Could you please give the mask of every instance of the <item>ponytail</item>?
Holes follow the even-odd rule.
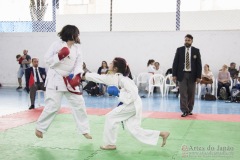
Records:
[[[129,66],[127,64],[126,68],[124,77],[125,76],[126,76],[130,78],[131,79],[133,79],[132,76]]]
[[[122,58],[118,57],[116,57],[113,62],[113,66],[118,68],[118,72],[122,74],[124,75],[122,76],[129,77],[131,79],[133,79],[131,73],[129,66],[127,64],[126,60]]]

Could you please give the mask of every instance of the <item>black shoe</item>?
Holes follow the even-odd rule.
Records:
[[[221,97],[216,98],[219,100],[223,100],[223,98]]]
[[[22,89],[22,87],[20,86],[15,89],[19,90],[17,89]]]
[[[180,91],[176,92],[176,98],[180,97],[179,96],[179,92]]]
[[[186,112],[185,112],[181,115],[181,117],[185,117],[189,114]]]
[[[35,106],[33,105],[32,104],[29,108],[29,110],[34,109],[35,109]]]
[[[193,115],[193,113],[191,112],[189,112],[188,115]]]
[[[205,99],[203,94],[202,96],[201,94],[201,100],[204,100]]]

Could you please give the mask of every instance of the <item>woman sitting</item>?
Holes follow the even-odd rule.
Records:
[[[108,73],[108,65],[106,61],[102,61],[102,63],[101,67],[98,68],[98,74],[100,75],[104,75]],[[104,95],[107,87],[105,84],[99,84],[99,87],[100,95]]]
[[[221,99],[220,94],[220,89],[223,87],[227,88],[226,89],[227,96],[230,96],[230,88],[229,90],[230,82],[230,73],[228,71],[228,67],[225,63],[220,71],[219,70],[218,77],[218,82],[217,95],[218,99]]]
[[[201,83],[201,99],[203,100],[206,93],[211,93],[212,89],[210,88],[212,88],[213,78],[213,73],[210,71],[209,66],[210,65],[206,64],[204,66],[204,70],[202,71],[201,80],[200,85]]]

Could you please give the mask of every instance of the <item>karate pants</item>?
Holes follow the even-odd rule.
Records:
[[[64,94],[70,104],[71,110],[72,108],[72,113],[77,125],[77,130],[82,134],[88,133],[90,132],[88,119],[85,106],[85,102],[82,96],[83,95],[78,95],[71,93],[67,91],[58,91],[49,89],[48,88],[46,92],[45,105],[46,105],[39,118],[37,122],[37,124],[36,129],[42,132],[42,133],[46,132],[56,115],[61,106],[61,101],[63,97]]]
[[[132,102],[132,104],[125,106],[126,105],[121,105],[118,107],[114,109],[106,115],[106,119],[105,122],[103,139],[105,145],[116,145],[117,137],[117,131],[121,121],[123,121],[126,129],[131,133],[131,135],[141,142],[144,143],[152,145],[157,145],[159,137],[160,131],[153,130],[149,130],[141,128],[141,119],[136,117],[135,114],[136,114],[136,110],[134,105]]]

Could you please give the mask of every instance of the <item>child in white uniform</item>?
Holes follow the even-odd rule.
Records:
[[[142,103],[142,102],[138,94],[138,89],[134,82],[128,77],[130,70],[124,58],[115,58],[111,64],[109,68],[115,75],[99,75],[95,73],[86,73],[85,78],[89,81],[93,81],[99,83],[103,83],[109,85],[116,85],[120,90],[119,97],[119,101],[123,103],[119,106],[111,111],[106,115],[104,130],[104,145],[99,148],[106,150],[116,150],[117,133],[117,129],[121,121],[123,121],[126,129],[137,139],[143,143],[153,145],[157,145],[158,140],[160,135],[163,140],[161,146],[163,147],[166,143],[166,141],[170,133],[168,132],[162,132],[155,130],[149,130],[141,128]],[[121,74],[115,74],[119,72]]]
[[[38,138],[43,138],[43,133],[45,133],[49,127],[56,115],[61,106],[61,101],[64,95],[69,102],[73,113],[73,116],[76,122],[78,132],[82,134],[86,139],[93,139],[90,135],[90,130],[84,100],[81,94],[78,86],[79,86],[81,80],[80,73],[83,73],[82,68],[83,61],[79,43],[80,43],[79,35],[79,31],[77,27],[72,25],[66,25],[58,34],[61,40],[53,43],[45,55],[45,62],[49,65],[49,69],[47,74],[47,78],[45,83],[46,89],[45,103],[46,105],[40,116],[37,121],[36,129],[35,133]],[[72,73],[75,76],[70,80],[65,77],[69,78]]]

